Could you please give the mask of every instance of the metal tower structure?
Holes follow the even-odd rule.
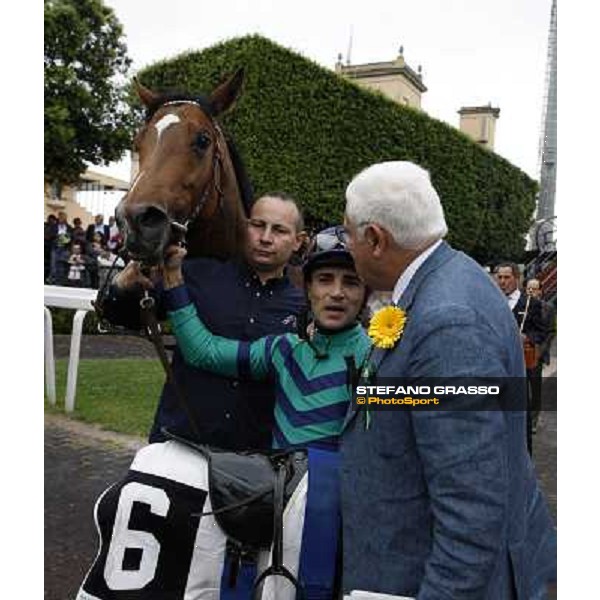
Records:
[[[540,190],[537,203],[536,221],[532,229],[531,241],[533,248],[543,252],[555,249],[555,232],[556,228],[555,203],[557,159],[557,29],[556,0],[552,0],[548,43],[541,133],[539,145],[539,158]]]

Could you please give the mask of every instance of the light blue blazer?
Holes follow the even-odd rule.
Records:
[[[370,427],[365,426],[365,410],[350,410],[342,437],[342,501],[345,592],[356,589],[416,597],[420,600],[472,600],[536,599],[545,597],[546,583],[556,579],[556,530],[539,487],[526,446],[524,411],[478,410],[403,410],[370,412]],[[398,303],[408,314],[403,336],[393,349],[373,355],[378,368],[375,383],[387,377],[525,377],[522,345],[514,318],[497,286],[474,260],[443,242],[421,266]]]

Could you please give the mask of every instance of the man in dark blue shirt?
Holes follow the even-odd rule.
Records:
[[[298,317],[305,307],[304,292],[292,284],[285,273],[285,267],[294,251],[299,249],[305,237],[302,215],[295,201],[285,194],[273,193],[259,198],[253,205],[248,223],[248,234],[245,260],[222,262],[204,257],[184,261],[183,270],[192,301],[201,317],[215,334],[250,341],[266,335],[296,331]],[[186,364],[176,347],[172,362],[173,374],[189,405],[202,443],[228,449],[269,448],[271,443],[274,398],[272,385],[262,382],[244,382],[219,376]],[[139,328],[139,294],[132,291],[139,283],[150,284],[139,274],[139,265],[131,263],[115,280],[104,305],[105,316],[113,324]],[[157,443],[165,439],[160,429],[165,426],[169,431],[192,439],[197,438],[187,416],[180,406],[174,386],[165,382],[149,440]],[[160,290],[158,285],[155,290],[159,315],[162,307]]]

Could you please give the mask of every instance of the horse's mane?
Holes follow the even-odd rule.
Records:
[[[250,215],[251,207],[253,199],[253,190],[252,185],[249,179],[242,159],[232,137],[225,133],[225,138],[228,150],[233,166],[236,178],[240,192],[243,206],[246,216]],[[206,97],[202,96],[196,96],[179,92],[166,92],[160,94],[147,108],[145,115],[145,119],[146,123],[150,121],[153,116],[161,106],[168,102],[181,101],[188,101],[198,103],[203,111],[213,119],[215,119],[210,103]]]
[[[233,165],[236,178],[241,195],[243,207],[246,215],[248,218],[250,216],[251,208],[253,202],[254,194],[252,185],[249,179],[241,156],[238,151],[233,139],[229,135],[225,134],[225,137],[229,153]]]

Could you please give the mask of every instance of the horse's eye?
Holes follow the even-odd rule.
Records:
[[[207,133],[207,132],[202,131],[197,134],[195,139],[192,145],[193,145],[194,149],[201,152],[205,150],[210,144],[211,140]]]

